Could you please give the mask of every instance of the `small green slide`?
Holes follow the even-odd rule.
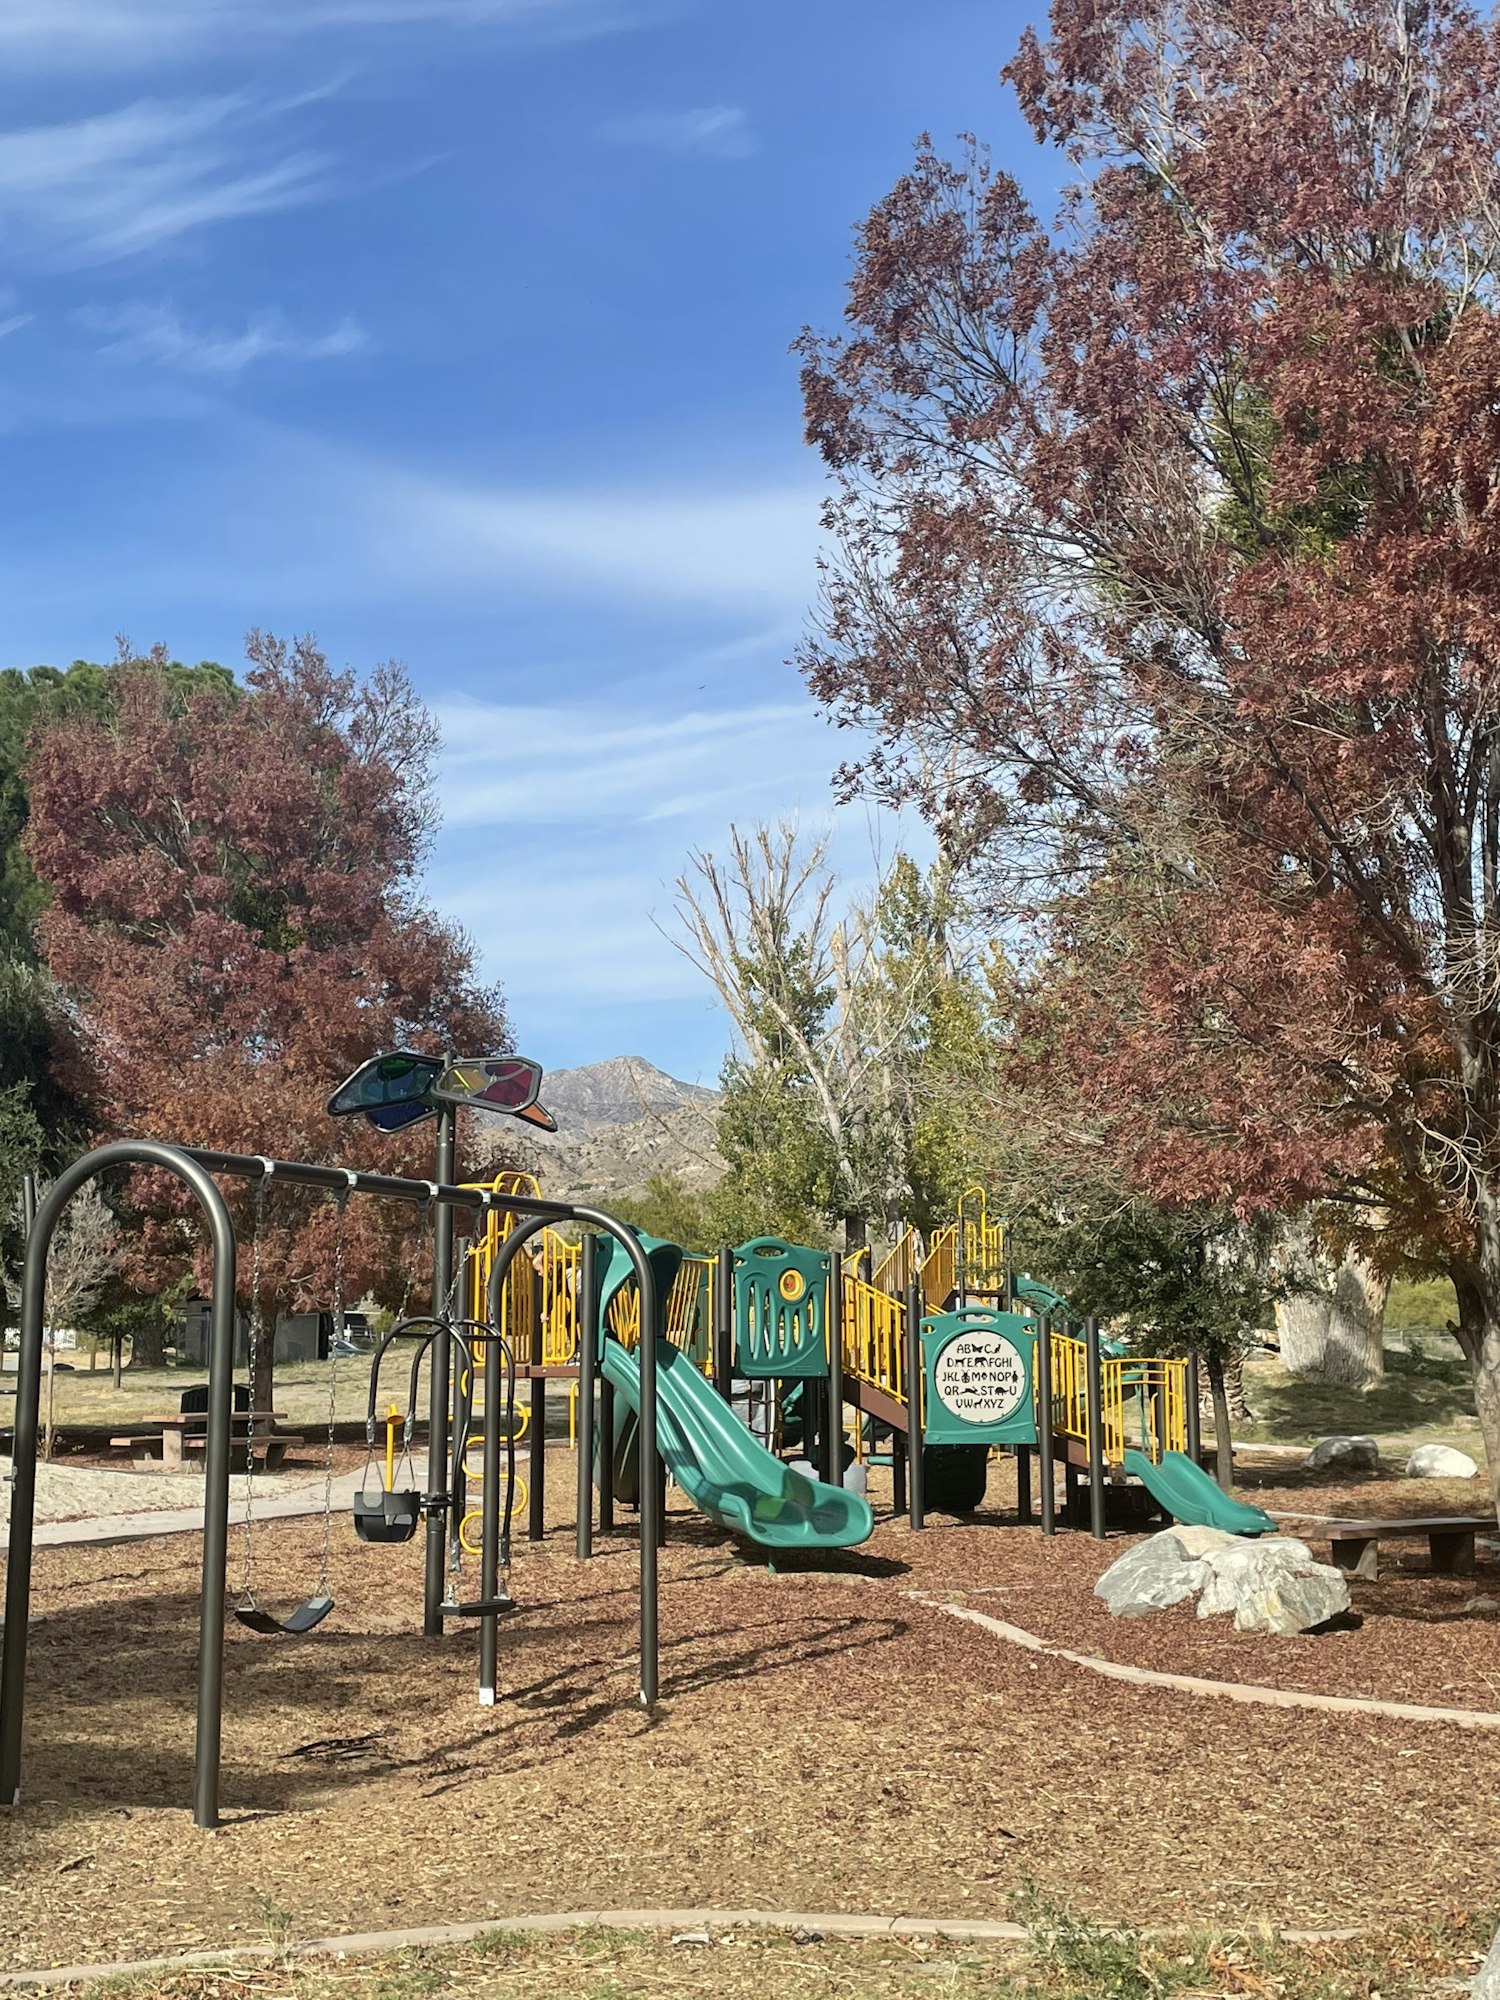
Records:
[[[696,1508],[721,1526],[773,1548],[832,1548],[858,1545],[873,1534],[873,1515],[863,1496],[814,1481],[794,1471],[759,1444],[685,1353],[664,1341],[657,1342],[658,1448],[674,1479]],[[612,1337],[602,1341],[602,1372],[633,1411],[639,1409],[640,1377],[638,1358]]]
[[[1125,1472],[1140,1480],[1154,1498],[1181,1523],[1214,1527],[1232,1534],[1254,1536],[1276,1532],[1276,1523],[1263,1510],[1237,1501],[1225,1494],[1218,1484],[1185,1454],[1167,1451],[1157,1465],[1141,1452],[1127,1449],[1124,1454]]]

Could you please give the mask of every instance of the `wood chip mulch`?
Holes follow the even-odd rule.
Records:
[[[420,1639],[420,1544],[369,1548],[335,1523],[335,1613],[306,1639],[264,1639],[229,1625],[222,1830],[206,1837],[189,1822],[198,1538],[39,1552],[22,1810],[0,1816],[0,1853],[13,1889],[0,1935],[3,1963],[35,1965],[593,1905],[749,1905],[1003,1917],[1026,1880],[1085,1914],[1147,1922],[1332,1926],[1490,1910],[1500,1902],[1500,1850],[1489,1805],[1500,1782],[1500,1739],[1438,1727],[1270,1710],[1121,1685],[1005,1645],[908,1594],[948,1592],[1066,1644],[1197,1672],[1451,1704],[1491,1705],[1480,1656],[1495,1643],[1495,1614],[1461,1608],[1486,1582],[1435,1585],[1403,1570],[1377,1587],[1379,1611],[1345,1642],[1241,1640],[1178,1618],[1126,1627],[1090,1609],[1092,1581],[1127,1541],[937,1521],[920,1537],[887,1520],[867,1547],[774,1573],[692,1516],[675,1511],[662,1568],[663,1706],[650,1720],[636,1706],[635,1544],[623,1531],[582,1566],[560,1528],[538,1549],[519,1544],[511,1585],[526,1609],[503,1629],[501,1704],[475,1706],[473,1631]],[[319,1524],[300,1520],[257,1529],[261,1599],[286,1605],[307,1592],[317,1571]]]

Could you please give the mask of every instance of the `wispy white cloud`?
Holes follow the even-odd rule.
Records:
[[[429,885],[439,905],[472,931],[489,972],[504,983],[522,1039],[539,1025],[552,1035],[593,1008],[713,1005],[705,979],[673,944],[675,883],[693,847],[721,848],[729,824],[800,814],[810,831],[831,828],[837,862],[852,889],[864,888],[877,873],[876,850],[911,841],[924,852],[925,836],[861,805],[833,809],[829,773],[853,746],[822,719],[772,653],[761,676],[777,699],[687,711],[639,704],[632,691],[591,693],[549,705],[448,698],[436,704],[444,738],[439,787],[444,823]]]
[[[311,361],[344,358],[368,345],[366,333],[348,317],[325,334],[298,334],[276,310],[259,314],[240,332],[191,328],[166,305],[135,301],[115,309],[82,308],[73,316],[77,324],[104,337],[103,353],[134,361],[146,361],[196,374],[228,377],[264,360]]]
[[[328,189],[330,163],[326,156],[306,151],[248,160],[260,127],[285,106],[256,104],[241,94],[176,101],[143,101],[75,122],[0,132],[0,224],[10,236],[12,255],[55,264],[81,265],[109,262],[151,250],[212,223],[278,210],[312,199]]]
[[[645,112],[611,119],[601,129],[601,136],[611,143],[633,145],[668,153],[697,155],[722,160],[741,159],[755,151],[755,141],[744,110],[736,107],[712,106],[673,112]]]
[[[564,581],[618,597],[806,604],[814,589],[820,493],[813,484],[715,489],[596,488],[570,492],[484,490],[396,474],[368,478],[356,491],[374,520],[385,559],[404,568],[468,584],[505,579]]]
[[[0,339],[8,336],[32,323],[34,316],[31,312],[22,312],[0,318]]]
[[[722,709],[638,715],[628,703],[589,701],[547,707],[465,700],[445,702],[438,711],[443,734],[443,812],[446,826],[548,825],[626,819],[640,826],[707,813],[716,820],[729,797],[741,812],[760,805],[775,812],[790,791],[824,790],[831,765],[831,734],[801,700]]]
[[[89,66],[131,67],[228,43],[387,27],[499,29],[546,40],[578,38],[617,31],[672,10],[672,0],[5,0],[0,9],[0,54],[12,61]]]

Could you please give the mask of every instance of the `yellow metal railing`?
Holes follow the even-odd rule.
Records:
[[[706,1368],[711,1362],[711,1329],[707,1305],[709,1281],[713,1260],[702,1256],[685,1257],[667,1297],[666,1338]],[[628,1348],[639,1341],[639,1292],[632,1283],[614,1297],[607,1316],[608,1329]]]
[[[517,1366],[568,1367],[576,1364],[579,1337],[578,1300],[583,1247],[550,1228],[543,1229],[512,1263],[500,1298],[499,1330],[511,1348]],[[686,1257],[667,1300],[667,1337],[703,1365],[708,1364],[711,1340],[706,1300],[710,1258]],[[464,1290],[468,1316],[481,1320],[487,1317],[488,1283],[498,1249],[517,1219],[513,1213],[490,1212],[484,1235],[471,1246]],[[633,1286],[618,1294],[610,1307],[607,1326],[624,1344],[633,1345],[639,1337],[639,1301]],[[531,1176],[510,1173],[493,1184],[500,1193],[540,1192]]]
[[[906,1403],[905,1370],[905,1307],[903,1301],[846,1269],[843,1278],[843,1294],[840,1324],[841,1353],[846,1374],[862,1379],[899,1402]]]
[[[1126,1446],[1139,1449],[1155,1463],[1165,1451],[1186,1451],[1189,1364],[1184,1360],[1142,1357],[1105,1358],[1101,1363],[1101,1448],[1106,1464],[1121,1464]],[[1051,1338],[1053,1432],[1089,1443],[1086,1344],[1054,1331]]]
[[[919,1282],[927,1309],[942,1309],[959,1290],[961,1279],[966,1292],[992,1293],[1002,1289],[1005,1267],[1005,1226],[988,1218],[986,1191],[977,1186],[967,1189],[959,1200],[957,1219],[934,1232],[924,1251],[919,1232],[908,1228],[871,1273],[871,1284],[902,1300],[914,1278]]]

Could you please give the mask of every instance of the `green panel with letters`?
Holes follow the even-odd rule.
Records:
[[[1038,1439],[1032,1381],[1037,1333],[1034,1318],[976,1306],[925,1317],[921,1334],[924,1382],[924,1440],[929,1443],[1035,1445]]]

